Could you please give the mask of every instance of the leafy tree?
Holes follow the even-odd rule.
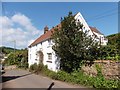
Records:
[[[10,54],[8,53],[14,52],[14,48],[7,47],[1,46],[3,47],[0,47],[1,52],[5,54]],[[19,49],[15,49],[15,51],[19,51]]]
[[[13,52],[12,51],[6,60],[5,59],[5,64],[12,65],[17,65],[19,67],[27,68],[28,66],[28,53],[27,49],[23,49],[23,50],[16,51],[15,53]]]
[[[108,40],[108,45],[110,45],[111,49],[114,49],[117,53],[118,54],[120,55],[120,33],[115,33],[117,34],[114,34],[107,36]]]
[[[107,36],[108,40],[108,45],[104,46],[102,46],[100,50],[101,52],[101,59],[103,59],[107,60],[105,59],[110,60],[120,60],[120,38],[119,40],[120,36],[120,33],[115,33],[117,34],[114,34]]]
[[[61,69],[66,70],[64,71],[70,72],[74,70],[78,70],[76,69],[80,68],[80,65],[83,61],[88,60],[92,62],[96,57],[99,53],[98,54],[99,49],[96,47],[98,47],[98,43],[95,43],[93,39],[89,35],[88,37],[89,30],[84,32],[83,29],[83,25],[80,23],[81,22],[74,19],[74,15],[72,15],[72,12],[69,12],[68,16],[64,17],[63,21],[61,18],[61,26],[60,30],[57,28],[54,29],[54,32],[52,36],[53,42],[55,43],[53,47],[53,49],[57,54],[60,57],[61,61],[60,59],[61,65]]]

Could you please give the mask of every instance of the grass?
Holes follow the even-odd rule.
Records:
[[[81,71],[75,71],[71,73],[66,73],[68,72],[62,71],[54,72],[48,69],[47,70],[47,66],[43,66],[42,64],[36,65],[38,64],[35,64],[30,67],[30,71],[34,72],[38,74],[42,73],[42,74],[47,76],[55,80],[58,80],[71,83],[74,84],[78,84],[91,87],[96,88],[110,88],[108,89],[113,88],[120,88],[120,86],[118,85],[120,82],[119,80],[109,80],[105,79],[101,73],[100,68],[101,70],[100,66],[96,66],[98,73],[99,74],[95,77],[90,76],[86,75]]]

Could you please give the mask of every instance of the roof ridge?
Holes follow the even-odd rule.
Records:
[[[58,24],[54,27],[53,27],[44,34],[40,35],[33,43],[28,46],[28,47],[33,46],[37,44],[50,38],[51,38],[51,36],[55,28],[59,28],[58,29],[61,27],[61,23]],[[94,32],[104,35],[96,28],[91,26],[90,26],[89,27],[93,33]],[[76,14],[77,15],[79,12]]]

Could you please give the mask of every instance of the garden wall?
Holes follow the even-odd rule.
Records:
[[[120,79],[120,62],[108,60],[98,60],[93,62],[95,63],[90,66],[88,65],[83,65],[82,67],[82,71],[86,74],[92,76],[97,76],[97,72],[96,65],[99,65],[101,68],[102,75],[107,79]]]

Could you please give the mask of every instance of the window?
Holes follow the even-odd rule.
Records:
[[[31,53],[30,55],[30,60],[31,58]]]
[[[48,43],[50,46],[51,44],[51,40],[49,38]]]
[[[52,60],[52,53],[48,53],[48,60]]]
[[[31,48],[29,48],[30,53],[31,52]]]

